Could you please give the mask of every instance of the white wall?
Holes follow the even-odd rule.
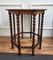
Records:
[[[34,9],[34,8],[46,8],[48,10],[45,12],[45,18],[44,18],[44,30],[43,30],[43,36],[46,36],[46,37],[52,37],[53,36],[53,0],[2,0],[0,1],[0,34],[2,36],[10,35],[10,33],[9,33],[9,21],[8,21],[8,14],[7,11],[5,9],[7,9],[7,8],[15,8],[16,9],[16,8],[21,8],[22,9],[23,8],[27,9],[27,8],[33,8]],[[24,25],[25,25],[24,27],[24,31],[29,31],[29,24],[30,22],[29,19],[30,19],[30,16],[26,15],[24,16]],[[25,23],[26,21],[27,23]],[[28,24],[26,25],[26,24]],[[28,17],[28,18],[27,18]],[[28,25],[28,26],[27,26]],[[26,28],[25,28],[26,27]]]
[[[44,20],[44,24],[43,28],[44,26],[43,31],[43,36],[50,37],[52,36],[53,38],[53,4],[47,3],[42,3],[36,4],[32,3],[31,5],[30,3],[30,8],[33,9],[37,9],[35,8],[39,9],[43,8],[41,9],[48,9],[45,11]]]

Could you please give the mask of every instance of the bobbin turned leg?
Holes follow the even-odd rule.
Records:
[[[16,35],[15,24],[15,16],[13,12],[13,27],[14,31],[13,29],[14,33],[14,42],[16,42]]]
[[[21,14],[21,30],[22,34],[21,38],[23,39],[23,14]]]
[[[30,28],[30,38],[32,38],[32,14],[31,16],[31,21],[30,25],[31,23]]]
[[[21,49],[20,40],[20,36],[19,32],[20,34],[20,29],[19,18],[19,14],[15,16],[17,16],[17,30],[18,36],[17,34],[18,40],[18,53],[20,56],[21,53]]]
[[[9,16],[10,28],[11,39],[11,43],[12,49],[14,48],[13,43],[13,34],[12,23],[11,13],[9,11]]]
[[[41,16],[41,27],[40,31],[41,29],[40,34],[40,42],[39,49],[41,49],[42,39],[42,35],[43,29],[43,25],[44,13],[42,13]]]
[[[38,20],[38,45],[40,42],[40,15],[39,13]]]
[[[33,15],[33,31],[32,42],[32,55],[34,55],[34,51],[35,47],[34,48],[35,44],[34,46],[35,42],[35,16],[37,15]]]

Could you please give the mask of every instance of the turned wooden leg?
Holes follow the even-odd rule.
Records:
[[[15,16],[13,12],[13,23],[14,35],[14,42],[16,42],[16,35],[15,24]]]
[[[31,23],[30,28],[30,38],[32,38],[32,14],[31,16],[31,21],[30,25]]]
[[[39,16],[38,23],[38,45],[40,42],[40,13],[39,15],[38,18]]]
[[[42,41],[42,35],[43,29],[43,25],[44,13],[42,13],[41,16],[41,27],[40,31],[41,29],[40,34],[40,42],[39,49],[41,49]]]
[[[20,34],[20,29],[19,18],[19,14],[15,16],[17,16],[17,30],[18,36],[17,34],[18,38],[18,53],[20,56],[21,53],[21,49],[20,40],[20,36],[19,32]]]
[[[34,55],[34,50],[35,46],[34,48],[35,40],[35,15],[33,15],[33,31],[32,42],[32,55]]]
[[[21,36],[23,40],[23,14],[21,14],[21,28],[22,36]]]
[[[13,45],[13,34],[12,23],[11,13],[9,11],[9,17],[10,29],[11,40],[11,44],[12,48],[14,48]]]

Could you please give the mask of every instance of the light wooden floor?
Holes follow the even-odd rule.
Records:
[[[35,54],[53,54],[53,38],[43,38],[42,45],[42,49],[40,50],[39,51],[38,46],[35,50]],[[16,47],[13,49],[11,49],[10,38],[11,37],[0,37],[0,52],[4,52],[13,53],[18,53],[18,49]],[[31,40],[29,38],[25,38],[21,40],[21,45],[31,45]],[[28,53],[29,54],[30,53],[31,55],[31,49],[22,49],[22,51],[20,52],[24,53]],[[37,39],[35,37],[36,41],[34,42],[37,42]]]

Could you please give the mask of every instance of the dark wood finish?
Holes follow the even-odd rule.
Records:
[[[10,25],[10,29],[11,41],[12,48],[14,48],[13,45],[13,34],[12,23],[12,19],[10,11],[9,13],[9,19]]]
[[[38,20],[38,43],[40,42],[40,38],[39,40],[40,36],[40,15],[39,13]]]
[[[22,38],[23,40],[23,14],[21,14],[21,26]]]
[[[30,29],[30,38],[32,38],[32,16],[31,14],[31,18]]]
[[[33,34],[33,32],[23,32],[23,34],[29,34],[29,33]],[[37,35],[39,34],[35,33],[36,36],[39,36]],[[22,32],[18,33],[21,34],[22,34]],[[17,34],[16,33],[16,35],[17,35]]]
[[[21,48],[29,49],[33,48],[30,46],[21,46]]]
[[[40,29],[41,27],[40,32],[40,40],[39,49],[41,49],[42,39],[42,35],[43,29],[43,25],[44,13],[42,13],[41,16],[41,25]]]
[[[37,14],[42,13],[47,9],[5,9],[7,10],[11,12],[11,13],[20,14]]]
[[[16,42],[16,37],[15,26],[15,16],[13,12],[13,23],[14,35],[14,42]]]
[[[34,51],[35,39],[35,19],[36,15],[33,15],[33,34],[32,39],[33,37],[32,42],[32,55],[34,55]]]
[[[12,49],[14,44],[18,48],[18,54],[21,55],[21,48],[31,48],[32,49],[32,55],[34,55],[34,50],[39,45],[39,49],[41,49],[41,44],[42,44],[43,17],[44,18],[44,13],[46,9],[7,9],[9,13],[9,21],[10,21],[11,44],[12,44]],[[23,14],[31,14],[30,32],[25,32],[23,31]],[[22,35],[21,37],[23,38],[23,35],[24,33],[29,33],[30,34],[30,37],[32,39],[32,46],[21,46],[21,44],[20,44],[20,34]],[[35,33],[35,31],[36,29],[35,28],[36,26],[35,26],[35,23],[36,23],[36,16],[37,14],[40,16],[38,17],[39,19],[38,19],[38,34]],[[15,24],[15,16],[18,17],[16,19],[17,20],[17,33],[16,33],[16,29],[15,29],[16,24]],[[38,36],[38,41],[37,44],[35,44],[35,35]],[[20,19],[19,18],[20,15],[21,15],[21,32],[20,32],[20,22],[19,21]],[[16,35],[17,35],[17,38],[18,40],[17,41],[19,42],[16,44],[15,40],[16,41]],[[11,14],[13,14],[13,23],[12,22]],[[13,33],[15,34],[13,35]],[[32,20],[34,20],[32,21]],[[14,25],[12,26],[12,25]],[[12,28],[13,27],[13,29]],[[33,18],[32,18],[33,17]],[[14,30],[13,29],[14,29]]]
[[[19,35],[20,29],[19,19],[19,15],[20,14],[16,15],[17,19],[17,30],[18,36],[17,34],[18,38],[18,52],[19,56],[21,54],[21,50],[20,46],[21,48],[20,41],[20,33]]]

